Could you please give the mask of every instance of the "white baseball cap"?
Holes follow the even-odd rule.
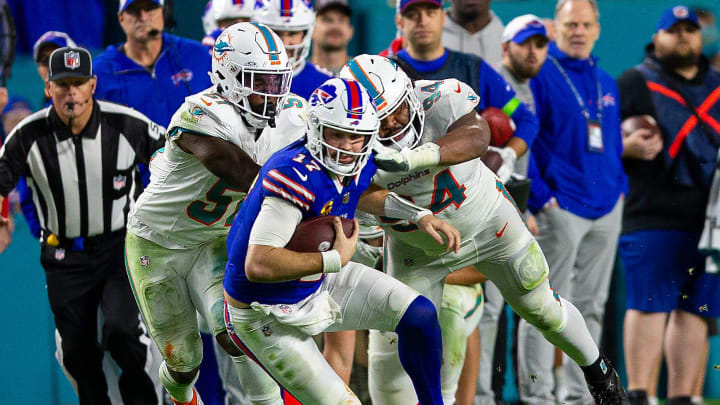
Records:
[[[503,43],[510,41],[520,44],[529,38],[535,35],[540,35],[548,38],[546,29],[541,19],[533,14],[526,14],[515,18],[508,23],[503,31],[502,40]]]

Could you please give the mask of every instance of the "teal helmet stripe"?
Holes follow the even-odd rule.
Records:
[[[277,45],[274,38],[272,34],[268,28],[255,22],[250,23],[255,26],[260,31],[264,38],[267,45],[271,60],[279,60],[278,51]]]
[[[357,81],[367,90],[371,97],[378,111],[385,107],[387,103],[385,99],[379,92],[366,73],[354,59],[349,61],[347,65],[351,73],[355,79]]]

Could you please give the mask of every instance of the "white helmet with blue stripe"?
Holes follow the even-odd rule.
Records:
[[[292,74],[284,47],[279,37],[267,27],[261,24],[244,22],[235,24],[224,30],[216,40],[212,52],[212,72],[210,72],[211,81],[216,88],[227,100],[240,109],[247,122],[254,127],[259,128],[265,127],[268,123],[273,126],[275,117],[279,112],[290,89]]]
[[[202,19],[204,29],[207,35],[219,27],[217,22],[223,20],[246,19],[249,21],[252,17],[256,0],[209,0],[207,4]]]
[[[378,111],[378,115],[381,122],[400,108],[408,108],[408,121],[403,127],[399,128],[390,135],[377,139],[384,145],[399,150],[406,148],[411,149],[419,143],[423,133],[425,112],[415,93],[413,82],[402,69],[394,62],[381,56],[363,54],[351,59],[342,69],[339,76],[348,79],[356,80],[367,89]]]
[[[367,91],[356,81],[337,78],[332,78],[325,82],[313,92],[309,98],[307,144],[307,149],[323,166],[333,173],[343,176],[351,176],[359,173],[366,163],[372,151],[372,146],[376,139],[379,127],[379,122],[376,110]],[[360,152],[353,152],[330,145],[326,139],[326,129],[364,136],[363,146]],[[349,157],[353,158],[351,162],[342,162]]]
[[[315,20],[315,13],[310,0],[257,0],[253,17],[253,20],[259,22],[268,26],[275,31],[303,31],[304,35],[301,43],[297,45],[286,45],[286,49],[288,53],[291,67],[295,70],[302,65],[309,54],[311,46],[311,41]]]

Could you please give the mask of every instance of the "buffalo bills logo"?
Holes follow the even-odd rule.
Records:
[[[218,38],[213,47],[213,56],[216,60],[220,61],[226,57],[228,52],[234,51],[234,49],[229,43],[230,39],[228,34],[227,40],[222,37]]]
[[[688,18],[689,15],[689,11],[687,7],[683,6],[677,6],[672,9],[672,10],[674,17],[678,19]]]
[[[337,89],[334,85],[330,84],[325,84],[314,91],[310,97],[310,103],[313,107],[321,103],[323,104],[327,104],[331,102],[337,98]]]
[[[609,93],[606,93],[602,98],[602,102],[604,107],[616,106],[615,105],[616,103],[615,99],[613,95]]]
[[[193,76],[193,72],[187,69],[183,69],[171,76],[172,81],[175,86],[179,86],[181,81],[182,82],[189,82],[192,80]]]
[[[70,69],[75,69],[79,67],[80,67],[80,57],[79,53],[74,51],[69,51],[71,52],[66,52],[64,55],[64,66]]]

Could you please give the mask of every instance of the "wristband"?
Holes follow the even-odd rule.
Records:
[[[321,253],[323,261],[323,268],[322,272],[326,274],[329,273],[336,273],[340,271],[342,267],[341,259],[340,255],[338,251],[334,249]]]
[[[409,220],[416,225],[418,221],[422,218],[428,215],[433,215],[432,211],[428,210],[429,209],[425,209],[421,211],[420,211],[413,216],[414,217]]]

